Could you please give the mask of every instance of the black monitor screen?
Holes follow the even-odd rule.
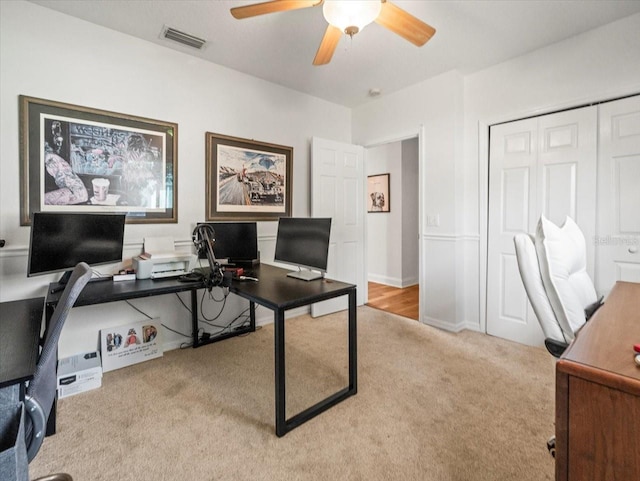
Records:
[[[257,226],[255,222],[211,222],[207,224],[213,227],[215,233],[214,240],[214,254],[217,260],[222,260],[227,259],[229,263],[251,262],[259,258],[258,257]],[[206,258],[206,253],[200,253],[198,257]]]
[[[80,262],[85,262],[90,265],[97,265],[122,261],[125,214],[73,213],[34,213],[32,220],[28,268],[28,276],[71,270]]]
[[[276,261],[326,272],[328,256],[331,222],[331,218],[293,218],[281,217],[279,220],[274,260]]]

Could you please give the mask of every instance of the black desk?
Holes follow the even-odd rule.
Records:
[[[250,301],[250,323],[248,327],[204,340],[198,338],[197,290],[202,288],[202,282],[183,283],[174,279],[150,280],[89,282],[76,301],[75,306],[83,306],[187,291],[191,291],[193,348],[255,330],[255,304],[274,310],[276,433],[279,437],[357,392],[356,335],[356,286],[337,281],[321,279],[307,282],[285,276],[289,271],[273,266],[263,264],[252,267],[253,275],[258,278],[259,282],[234,280],[229,291]],[[349,385],[343,389],[287,420],[285,408],[285,314],[287,310],[342,296],[348,294],[349,316]],[[46,301],[47,320],[49,320],[62,293],[50,291]],[[50,419],[50,434],[55,422]]]
[[[76,301],[74,307],[86,306],[111,302],[122,301],[134,299],[189,291],[191,295],[192,336],[193,348],[249,332],[255,331],[255,321],[253,317],[250,326],[236,330],[231,333],[222,334],[206,340],[198,339],[198,331],[197,290],[203,288],[202,282],[181,282],[176,279],[162,279],[156,280],[146,279],[144,280],[118,281],[92,281],[87,284]],[[49,291],[46,301],[46,315],[47,325],[59,300],[62,295],[62,291],[51,292],[59,285],[53,282],[49,287]]]
[[[287,270],[265,264],[253,269],[253,276],[258,278],[259,282],[245,281],[234,281],[230,289],[233,293],[250,301],[251,321],[255,322],[255,303],[271,309],[274,313],[276,434],[280,437],[348,397],[357,394],[357,347],[356,324],[356,286],[337,281],[321,279],[308,282],[286,276]],[[285,408],[286,403],[285,390],[285,311],[295,308],[338,297],[348,294],[348,323],[349,385],[341,390],[287,420]]]
[[[44,305],[44,297],[5,302],[0,303],[0,389],[15,384],[21,384],[20,398],[24,398],[26,382],[33,378],[39,354],[39,343]]]

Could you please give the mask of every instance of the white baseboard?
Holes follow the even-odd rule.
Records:
[[[426,316],[423,316],[421,320],[422,323],[444,330],[451,332],[460,332],[466,329],[466,323],[459,323],[453,324],[437,319]]]
[[[405,278],[399,278],[384,276],[383,275],[369,274],[368,277],[368,281],[393,287],[398,288],[403,288],[418,284],[418,280],[416,277],[404,279]]]

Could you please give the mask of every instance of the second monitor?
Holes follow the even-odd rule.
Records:
[[[213,248],[216,259],[222,264],[235,265],[250,265],[259,263],[259,255],[257,239],[257,227],[255,222],[208,222],[207,224],[213,227],[215,234],[215,239]],[[203,259],[203,253],[199,256]]]
[[[323,278],[327,270],[329,245],[330,245],[331,218],[306,218],[282,217],[279,218],[274,261],[293,265],[298,267],[298,271],[293,271],[286,275],[307,281]]]

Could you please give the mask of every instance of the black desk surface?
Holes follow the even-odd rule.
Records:
[[[201,282],[181,282],[175,279],[164,279],[154,280],[150,279],[121,281],[104,280],[90,281],[84,288],[77,300],[74,306],[85,306],[104,303],[172,293],[189,291],[201,285]],[[62,295],[62,291],[51,292],[51,289],[57,287],[58,283],[53,283],[49,285],[49,290],[46,301],[48,305],[53,305],[57,303]]]
[[[348,293],[355,285],[327,279],[308,281],[287,277],[288,270],[266,264],[251,267],[253,277],[259,278],[259,282],[234,280],[230,288],[230,292],[273,309],[289,309],[302,306]],[[176,279],[166,279],[156,280],[146,279],[144,280],[118,281],[97,281],[88,283],[76,301],[75,306],[84,306],[109,302],[188,291],[201,288],[202,282],[181,282]],[[48,292],[47,305],[56,304],[63,293],[59,291],[54,293]],[[58,286],[54,282],[49,289]]]
[[[259,282],[234,280],[230,289],[234,293],[269,308],[276,309],[289,309],[307,305],[316,302],[346,294],[356,285],[328,279],[320,279],[308,281],[287,277],[288,270],[267,264],[251,267],[253,277],[259,278]]]
[[[39,341],[44,305],[44,297],[28,299],[0,303],[0,388],[32,379],[35,369],[39,353]]]

